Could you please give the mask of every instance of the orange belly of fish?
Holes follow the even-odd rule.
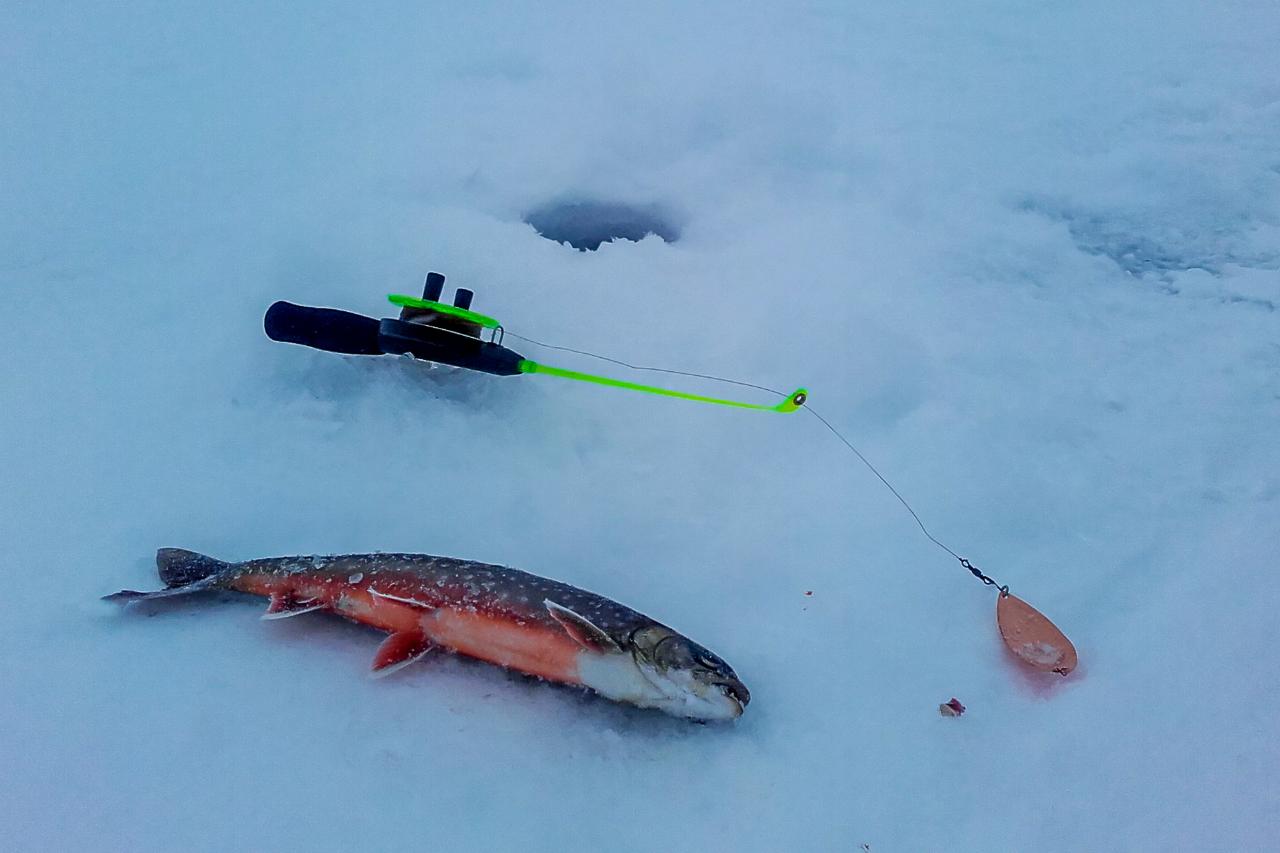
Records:
[[[301,579],[256,575],[241,578],[235,586],[242,591],[260,595],[287,594],[301,598],[322,601],[335,612],[357,622],[388,632],[423,631],[434,644],[462,654],[549,680],[569,684],[582,684],[577,661],[582,648],[565,632],[501,614],[449,609],[447,605],[428,610],[371,593],[357,586],[323,584]]]
[[[522,624],[504,616],[440,609],[424,617],[423,626],[430,638],[438,644],[464,654],[549,680],[571,684],[581,684],[577,660],[582,648],[565,633],[529,623]]]

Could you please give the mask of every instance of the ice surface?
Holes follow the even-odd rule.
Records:
[[[0,569],[7,583],[0,633],[0,846],[7,850],[501,850],[1241,851],[1274,848],[1280,809],[1280,692],[1270,656],[1280,598],[1280,344],[1280,15],[1272,3],[933,3],[879,5],[521,4],[6,3],[0,9]],[[754,696],[737,725],[699,727],[441,656],[380,682],[363,677],[378,636],[333,619],[258,621],[254,605],[202,598],[124,616],[96,598],[123,587],[154,589],[153,549],[172,544],[230,560],[293,553],[423,551],[508,564],[598,591],[669,623],[729,660]],[[729,411],[535,377],[495,378],[332,356],[265,340],[261,315],[275,299],[382,314],[386,292],[410,292],[434,268],[514,332],[623,359],[812,390],[812,403],[876,462],[943,539],[1059,624],[1081,652],[1078,673],[1048,691],[1009,664],[995,628],[994,596],[923,539],[899,505],[812,417]],[[557,197],[659,205],[679,215],[680,241],[615,242],[585,254],[540,238],[521,215]],[[589,371],[599,364],[529,346],[526,356]],[[969,711],[943,720],[936,705],[954,695]]]

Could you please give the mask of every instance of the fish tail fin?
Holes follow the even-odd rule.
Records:
[[[175,548],[162,548],[157,551],[156,562],[160,578],[169,589],[184,587],[213,577],[229,567],[229,563],[188,550]]]
[[[160,578],[166,585],[166,589],[146,592],[131,590],[123,590],[103,597],[103,600],[119,602],[125,604],[136,601],[173,597],[217,588],[220,584],[220,574],[232,564],[184,549],[162,548],[157,551],[156,562]]]
[[[197,591],[194,587],[181,587],[177,588],[152,591],[123,590],[103,596],[101,600],[128,604],[132,602],[171,597]]]

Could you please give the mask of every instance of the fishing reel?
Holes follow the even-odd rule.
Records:
[[[432,271],[427,275],[422,298],[396,294],[387,298],[401,309],[399,316],[379,319],[337,309],[304,306],[282,301],[272,304],[264,318],[264,328],[269,339],[298,344],[325,351],[353,355],[409,355],[417,359],[503,376],[521,374],[524,357],[502,345],[503,330],[497,320],[471,310],[474,291],[462,288],[455,290],[453,305],[441,302],[446,276]]]

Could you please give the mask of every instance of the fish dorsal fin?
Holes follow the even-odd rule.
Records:
[[[326,603],[313,599],[299,599],[288,593],[272,593],[267,609],[260,618],[266,620],[282,619],[326,608]]]
[[[426,655],[434,647],[423,631],[401,631],[390,634],[379,647],[373,661],[371,674],[375,677],[383,677],[401,669]]]
[[[546,598],[543,602],[552,618],[556,620],[574,640],[588,650],[599,652],[620,652],[621,648],[608,634],[585,617]]]

